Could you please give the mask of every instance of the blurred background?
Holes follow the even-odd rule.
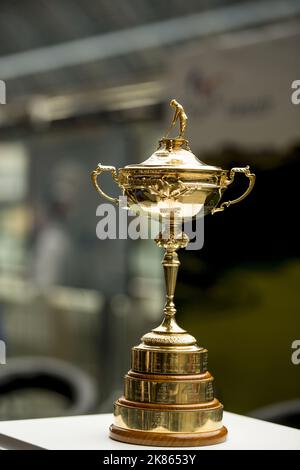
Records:
[[[200,345],[209,348],[209,369],[216,378],[216,391],[226,410],[300,427],[300,365],[292,364],[292,343],[300,338],[300,261],[297,199],[300,167],[300,105],[292,103],[292,82],[300,78],[300,1],[291,0],[235,1],[221,0],[171,0],[163,2],[156,0],[2,0],[0,4],[0,78],[3,90],[0,107],[0,338],[6,344],[6,364],[0,364],[0,420],[17,419],[112,411],[112,401],[121,394],[124,374],[130,367],[130,348],[138,343],[141,335],[159,323],[163,306],[164,289],[160,260],[163,253],[149,240],[98,240],[96,236],[96,209],[100,201],[90,182],[89,173],[99,163],[118,166],[143,161],[154,151],[172,116],[168,101],[174,97],[184,105],[189,118],[188,136],[193,151],[201,160],[227,168],[249,164],[258,177],[254,192],[242,203],[205,220],[205,244],[200,251],[180,252],[181,264],[176,291],[179,323],[195,335]],[[118,195],[113,183],[104,176],[103,184],[108,193]],[[246,183],[242,179],[229,196],[240,193]]]

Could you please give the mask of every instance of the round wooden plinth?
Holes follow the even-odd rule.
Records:
[[[150,446],[177,447],[202,446],[217,444],[225,441],[228,432],[225,426],[217,430],[208,432],[194,433],[161,433],[124,429],[116,426],[112,424],[110,427],[110,437],[115,440],[131,444]]]

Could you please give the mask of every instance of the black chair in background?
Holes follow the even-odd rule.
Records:
[[[44,357],[11,358],[6,365],[1,366],[0,371],[0,420],[38,418],[56,416],[79,415],[95,412],[97,404],[97,397],[96,388],[91,378],[81,370],[70,364],[56,359]]]

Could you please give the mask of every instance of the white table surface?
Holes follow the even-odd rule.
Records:
[[[0,421],[0,433],[52,450],[67,449],[113,450],[144,449],[155,449],[155,447],[135,446],[111,440],[108,436],[108,428],[112,421],[112,414],[102,414],[84,416],[11,421]],[[224,412],[224,423],[229,431],[227,441],[221,444],[210,446],[200,447],[197,449],[245,449],[300,449],[300,430],[278,425],[231,413]]]

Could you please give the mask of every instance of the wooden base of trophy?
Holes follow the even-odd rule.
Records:
[[[110,437],[115,440],[135,445],[173,447],[193,447],[213,445],[226,441],[227,430],[224,426],[216,431],[196,433],[161,433],[142,431],[130,430],[119,428],[111,424],[110,429]]]

